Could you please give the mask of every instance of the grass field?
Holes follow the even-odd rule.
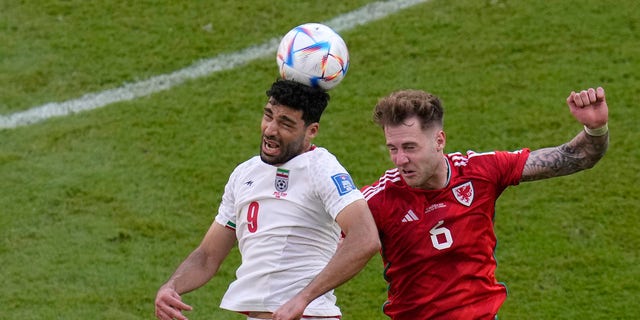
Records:
[[[509,296],[500,314],[500,319],[634,319],[639,315],[640,279],[640,142],[638,108],[640,90],[640,4],[634,0],[465,0],[455,1],[433,0],[341,32],[351,51],[351,68],[345,80],[333,91],[316,143],[334,152],[359,185],[371,182],[390,166],[380,131],[371,121],[371,110],[378,98],[398,88],[420,88],[441,96],[446,108],[447,151],[537,148],[562,144],[582,129],[569,114],[564,101],[570,91],[603,85],[610,108],[611,145],[608,154],[594,169],[559,179],[523,184],[508,190],[498,202],[496,225],[498,237],[498,278],[509,286]],[[264,92],[277,76],[274,55],[143,97],[108,105],[103,108],[0,131],[0,319],[152,319],[156,290],[203,237],[214,216],[227,178],[234,167],[258,151],[261,110],[266,100]],[[310,1],[86,1],[0,1],[0,115],[6,116],[51,102],[61,102],[179,70],[199,60],[232,53],[282,35],[298,23],[329,20],[373,1],[357,0],[331,3]],[[345,319],[387,319],[380,310],[386,295],[380,258],[376,256],[362,273],[336,291]],[[215,278],[204,287],[183,297],[194,308],[189,319],[244,319],[218,307],[219,300],[234,275],[240,256],[234,250]]]

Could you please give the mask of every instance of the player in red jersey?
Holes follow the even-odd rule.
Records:
[[[472,152],[444,154],[445,136],[443,129],[443,111],[440,100],[435,96],[419,90],[404,90],[395,92],[379,101],[374,110],[374,119],[383,129],[391,159],[396,167],[388,171],[375,183],[362,189],[376,222],[382,244],[381,254],[385,265],[385,279],[389,282],[388,299],[382,310],[393,320],[437,319],[494,319],[506,296],[506,287],[495,279],[496,261],[494,255],[496,238],[493,227],[496,200],[507,187],[523,181],[531,181],[570,174],[593,167],[604,155],[608,146],[608,109],[603,88],[599,88],[570,93],[567,102],[571,113],[585,128],[570,141],[557,147],[535,150],[523,149],[513,152],[498,151],[487,153]]]

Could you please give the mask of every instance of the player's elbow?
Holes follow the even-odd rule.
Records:
[[[381,247],[381,244],[376,231],[368,230],[363,229],[346,235],[343,244],[349,247],[357,252],[359,257],[367,260],[380,251]]]
[[[371,252],[372,256],[381,251],[381,244],[379,240],[377,240],[371,248]]]
[[[596,166],[597,163],[604,157],[606,150],[607,149],[605,149],[600,152],[595,154],[590,155],[587,157],[585,159],[582,163],[582,168],[580,169],[585,170],[590,169]]]
[[[379,238],[375,232],[371,232],[371,233],[367,235],[366,243],[363,245],[363,249],[367,254],[370,257],[374,255],[380,251],[381,249],[381,243],[379,239]]]

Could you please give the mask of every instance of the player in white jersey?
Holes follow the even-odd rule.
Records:
[[[339,319],[341,315],[332,290],[356,275],[380,248],[376,227],[366,203],[347,172],[334,156],[326,150],[313,145],[312,140],[318,133],[320,116],[328,104],[329,96],[326,92],[286,80],[275,81],[268,93],[269,100],[265,107],[261,125],[262,139],[260,154],[239,165],[230,176],[215,220],[199,246],[185,260],[166,283],[160,288],[156,297],[156,316],[160,319],[187,319],[181,312],[191,310],[190,306],[181,301],[181,295],[203,285],[214,276],[221,264],[237,241],[243,262],[236,272],[237,278],[229,287],[221,303],[222,308],[246,314],[249,319]],[[341,233],[344,237],[339,247]]]
[[[237,272],[237,280],[232,283],[222,301],[221,307],[235,311],[258,310],[275,310],[297,292],[301,291],[324,267],[332,257],[340,237],[340,228],[335,219],[342,209],[351,203],[364,198],[334,156],[323,148],[314,148],[277,167],[265,163],[257,156],[238,166],[232,175],[226,189],[216,222],[235,230],[243,260]],[[330,291],[311,302],[304,314],[319,316],[336,316],[341,314],[335,305],[336,299]]]

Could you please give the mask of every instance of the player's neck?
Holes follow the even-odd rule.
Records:
[[[438,190],[447,187],[450,181],[451,175],[451,171],[449,163],[445,156],[443,157],[441,162],[431,178],[425,185],[422,189],[431,190]]]

